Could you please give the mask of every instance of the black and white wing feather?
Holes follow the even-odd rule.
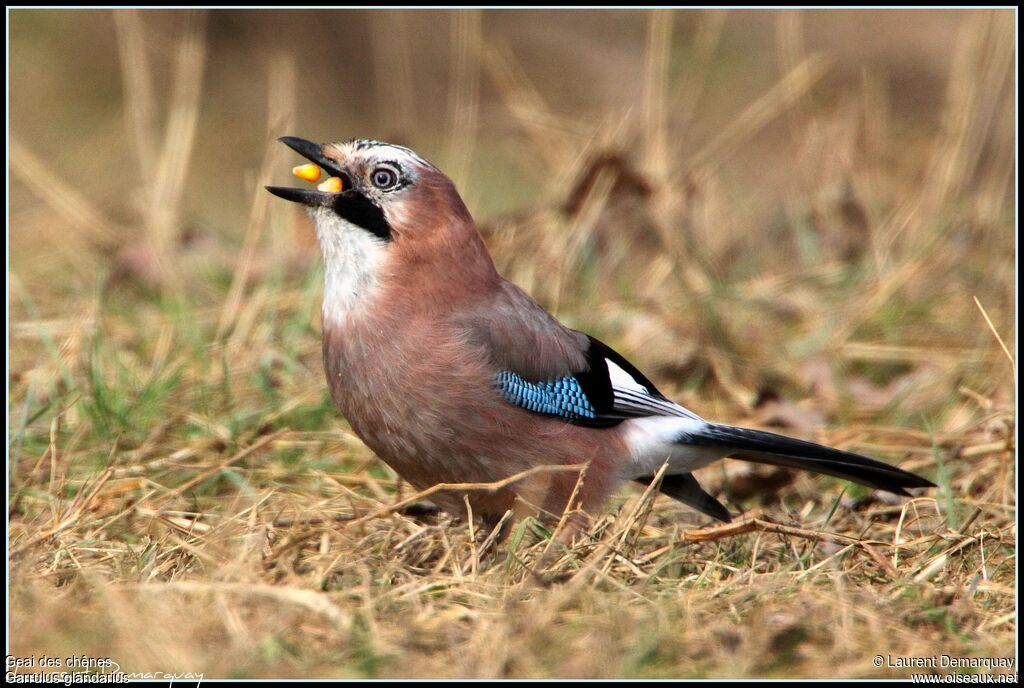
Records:
[[[595,338],[588,337],[589,345],[585,353],[585,365],[583,369],[548,380],[530,380],[513,370],[500,370],[496,377],[496,386],[508,402],[540,414],[558,417],[575,424],[597,427],[611,427],[631,418],[658,416],[674,416],[700,420],[698,416],[663,396],[650,380],[618,353]]]
[[[500,370],[496,377],[496,385],[507,401],[536,413],[561,418],[570,423],[594,427],[611,427],[633,418],[665,417],[704,423],[698,416],[662,395],[649,379],[617,352],[595,338],[588,336],[589,345],[585,353],[586,367],[580,371],[546,380],[530,381],[514,371]],[[659,487],[661,492],[721,521],[730,521],[729,510],[703,489],[690,472],[665,475]],[[649,485],[653,477],[640,477],[637,482]]]
[[[495,382],[508,401],[534,412],[560,418],[571,423],[595,427],[611,427],[630,419],[638,419],[637,428],[654,423],[655,433],[648,449],[638,449],[642,461],[649,460],[648,474],[635,479],[647,484],[668,455],[679,452],[689,456],[706,449],[710,456],[728,456],[747,461],[812,471],[842,478],[898,494],[907,494],[905,488],[933,486],[929,480],[865,456],[767,432],[707,422],[663,396],[644,375],[619,354],[590,336],[583,369],[551,380],[531,381],[510,371],[502,371]],[[680,466],[666,475],[659,488],[662,492],[716,519],[728,520],[728,511],[701,487],[692,474],[694,464],[684,460]]]

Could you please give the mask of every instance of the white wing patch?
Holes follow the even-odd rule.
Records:
[[[639,391],[645,394],[649,394],[647,389],[632,377],[632,376],[611,360],[605,359],[609,373],[609,377],[614,388],[621,388]]]
[[[681,406],[669,400],[653,396],[647,388],[621,367],[611,360],[605,359],[607,365],[614,398],[614,404],[616,408],[648,416],[660,416],[683,417],[695,420],[702,421],[700,417]]]

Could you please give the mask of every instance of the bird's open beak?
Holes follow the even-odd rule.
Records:
[[[265,186],[266,190],[281,198],[313,207],[326,206],[331,206],[340,194],[346,193],[352,188],[347,174],[338,166],[337,162],[326,157],[323,153],[323,145],[294,136],[285,136],[277,139],[328,172],[330,176],[337,177],[342,180],[342,191],[338,192],[323,191],[289,187]]]

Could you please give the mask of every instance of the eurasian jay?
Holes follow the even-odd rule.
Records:
[[[320,145],[294,136],[279,139],[331,175],[317,190],[267,186],[270,193],[308,207],[326,264],[323,304],[323,361],[331,396],[357,435],[404,479],[420,490],[442,483],[492,483],[540,466],[578,466],[575,470],[538,471],[497,491],[438,492],[430,499],[447,511],[465,514],[467,502],[475,515],[496,518],[518,503],[554,516],[562,513],[573,495],[584,512],[593,512],[625,481],[649,483],[667,461],[660,491],[718,520],[729,521],[729,511],[699,485],[692,472],[725,457],[828,474],[905,496],[905,488],[934,486],[920,476],[857,454],[771,433],[707,421],[665,397],[635,366],[599,340],[564,326],[524,291],[499,275],[471,216],[450,179],[436,167],[405,147],[369,140]]]

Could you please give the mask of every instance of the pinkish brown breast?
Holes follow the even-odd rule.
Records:
[[[420,490],[441,483],[491,483],[537,466],[590,464],[581,494],[584,508],[598,507],[617,485],[616,466],[628,453],[618,430],[579,427],[558,419],[537,415],[508,404],[497,391],[489,356],[460,329],[444,319],[425,314],[403,317],[377,309],[375,316],[348,317],[344,323],[325,322],[323,346],[324,366],[333,400],[359,437],[403,478]],[[544,472],[497,492],[473,491],[466,493],[475,514],[500,514],[512,506],[514,498],[559,515],[577,483],[577,471]],[[465,510],[462,494],[445,492],[430,497],[444,509],[457,513]]]

